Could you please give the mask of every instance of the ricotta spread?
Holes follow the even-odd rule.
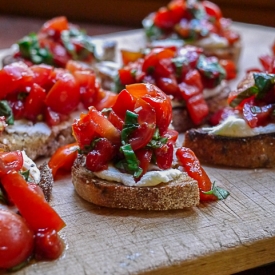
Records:
[[[138,187],[151,186],[155,186],[161,183],[165,183],[178,179],[183,172],[182,172],[177,169],[171,169],[154,171],[150,171],[144,174],[139,181],[136,182],[133,176],[129,174],[123,173],[121,172],[113,166],[109,166],[108,169],[98,172],[94,172],[94,173],[97,177],[105,180],[119,182],[127,186],[134,186]]]
[[[253,128],[250,127],[243,118],[236,116],[232,115],[227,118],[220,124],[214,127],[204,128],[202,128],[203,130],[208,132],[210,134],[223,136],[234,137],[244,137],[253,136],[261,134],[265,134],[275,132],[275,124],[271,123],[265,126],[261,126]]]
[[[214,33],[210,33],[208,36],[197,41],[196,41],[195,45],[200,47],[207,48],[224,48],[228,46],[229,45],[227,39],[224,37],[219,36],[219,35]]]
[[[34,183],[38,184],[40,181],[40,171],[34,162],[26,155],[25,151],[22,151],[23,161],[23,167],[25,170],[29,170],[29,176]]]

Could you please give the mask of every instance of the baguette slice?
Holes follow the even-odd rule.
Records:
[[[246,137],[229,137],[210,134],[206,131],[199,129],[193,129],[185,132],[184,146],[188,147],[193,150],[197,157],[202,163],[225,166],[245,168],[266,168],[275,167],[275,133],[264,134]]]
[[[122,208],[140,210],[160,210],[181,209],[195,206],[199,204],[199,191],[197,182],[184,173],[177,181],[160,184],[154,187],[130,187],[115,182],[111,182],[97,178],[92,172],[85,168],[85,156],[81,156],[79,155],[72,168],[72,181],[76,191],[82,198],[97,205],[112,208]]]
[[[74,138],[72,135],[72,131],[71,126],[73,122],[73,116],[67,121],[65,121],[60,124],[56,126],[50,127],[44,123],[40,123],[35,125],[31,122],[26,120],[19,123],[18,125],[16,120],[15,125],[9,126],[1,133],[0,138],[0,144],[5,147],[5,149],[9,151],[20,150],[24,150],[31,160],[35,160],[40,157],[48,157],[52,155],[58,148],[64,145],[74,142]]]

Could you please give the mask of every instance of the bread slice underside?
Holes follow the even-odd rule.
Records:
[[[92,172],[85,168],[85,157],[79,155],[72,168],[72,181],[76,191],[82,198],[97,205],[112,208],[120,208],[140,210],[159,210],[182,209],[195,206],[199,204],[199,191],[197,181],[191,178],[185,173],[177,180],[172,182],[163,183],[153,187],[131,187],[115,182],[110,182],[96,177]]]
[[[192,149],[202,163],[209,164],[233,167],[248,168],[266,168],[275,167],[275,133],[264,134],[246,137],[229,137],[210,134],[206,131],[199,129],[193,129],[186,132],[183,145]]]

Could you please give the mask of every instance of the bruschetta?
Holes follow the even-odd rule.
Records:
[[[114,105],[110,108],[99,112],[94,107],[90,107],[88,112],[80,116],[72,125],[73,133],[79,148],[76,155],[76,144],[72,144],[72,151],[68,146],[54,154],[48,165],[56,172],[59,167],[69,167],[72,160],[76,157],[72,167],[72,179],[76,192],[84,199],[100,206],[141,210],[160,210],[179,209],[196,206],[200,200],[215,200],[219,198],[221,193],[217,187],[213,187],[210,180],[194,154],[190,149],[177,146],[178,132],[169,128],[172,116],[172,107],[169,97],[154,85],[141,83],[126,86],[124,90],[120,92]],[[64,160],[68,159],[68,163]]]
[[[214,3],[209,1],[187,0],[173,0],[166,6],[162,7],[157,11],[150,14],[142,21],[147,39],[154,45],[159,44],[160,41],[167,40],[173,43],[189,44],[202,47],[207,55],[212,56],[216,56],[220,59],[229,59],[235,62],[237,66],[241,49],[240,35],[232,29],[231,20],[223,17],[221,9]]]
[[[275,118],[274,114],[275,106],[275,75],[270,73],[262,72],[250,72],[241,82],[235,91],[232,91],[228,99],[229,104],[232,108],[226,108],[222,115],[222,119],[216,126],[194,130],[193,129],[186,132],[184,146],[188,146],[194,151],[201,162],[210,164],[227,166],[248,168],[275,167],[275,157],[274,153],[275,147]]]

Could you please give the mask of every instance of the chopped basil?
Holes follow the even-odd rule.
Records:
[[[201,54],[196,65],[197,68],[202,75],[202,77],[204,77],[208,79],[212,79],[215,80],[215,85],[217,85],[225,78],[226,74],[226,73],[222,66],[219,64],[218,59],[207,58],[206,56],[202,55]]]
[[[155,149],[155,148],[159,148],[163,145],[167,143],[168,138],[164,137],[161,137],[159,133],[159,129],[157,127],[155,131],[155,132],[151,140],[146,146],[147,147]]]
[[[1,100],[0,103],[0,116],[5,116],[5,120],[8,125],[13,125],[14,123],[14,118],[12,110],[9,104],[6,100]]]
[[[115,164],[117,165],[115,165],[118,169],[122,169],[131,174],[136,178],[140,177],[143,171],[142,168],[139,167],[139,162],[130,144],[126,144],[126,145],[121,146],[120,151],[124,154],[125,158],[125,160],[122,160]]]
[[[21,171],[20,173],[27,182],[29,179],[30,171],[28,170],[24,171]]]
[[[23,37],[22,39],[17,42],[22,57],[31,60],[34,64],[45,63],[51,65],[53,65],[53,59],[52,55],[48,49],[46,48],[41,48],[39,44],[37,35],[33,33],[32,33],[27,36]]]
[[[275,85],[275,75],[273,74],[259,73],[254,73],[253,76],[255,84],[253,86],[249,87],[241,92],[230,102],[230,107],[235,107],[239,105],[243,100],[250,97],[254,95],[256,95],[256,99],[261,99],[265,96],[267,92],[269,92],[271,88]],[[254,109],[254,113],[258,110]]]
[[[263,98],[263,97],[267,91],[268,92],[274,85],[275,83],[275,75],[271,74],[260,73],[257,73],[253,74],[255,85],[258,89],[259,92],[258,93],[257,97],[258,99]]]
[[[207,195],[212,195],[216,196],[218,200],[222,200],[227,198],[230,194],[228,191],[222,188],[215,185],[215,181],[212,186],[212,189],[211,190],[207,192],[202,192]]]
[[[172,59],[172,64],[174,64],[176,71],[175,70],[176,74],[176,77],[179,78],[183,75],[182,74],[183,68],[190,66],[189,65],[188,59],[184,56],[180,56]]]
[[[126,112],[125,120],[122,131],[121,132],[121,140],[123,145],[127,143],[128,142],[128,138],[131,133],[139,127],[138,118],[138,114],[132,112],[128,110]]]

